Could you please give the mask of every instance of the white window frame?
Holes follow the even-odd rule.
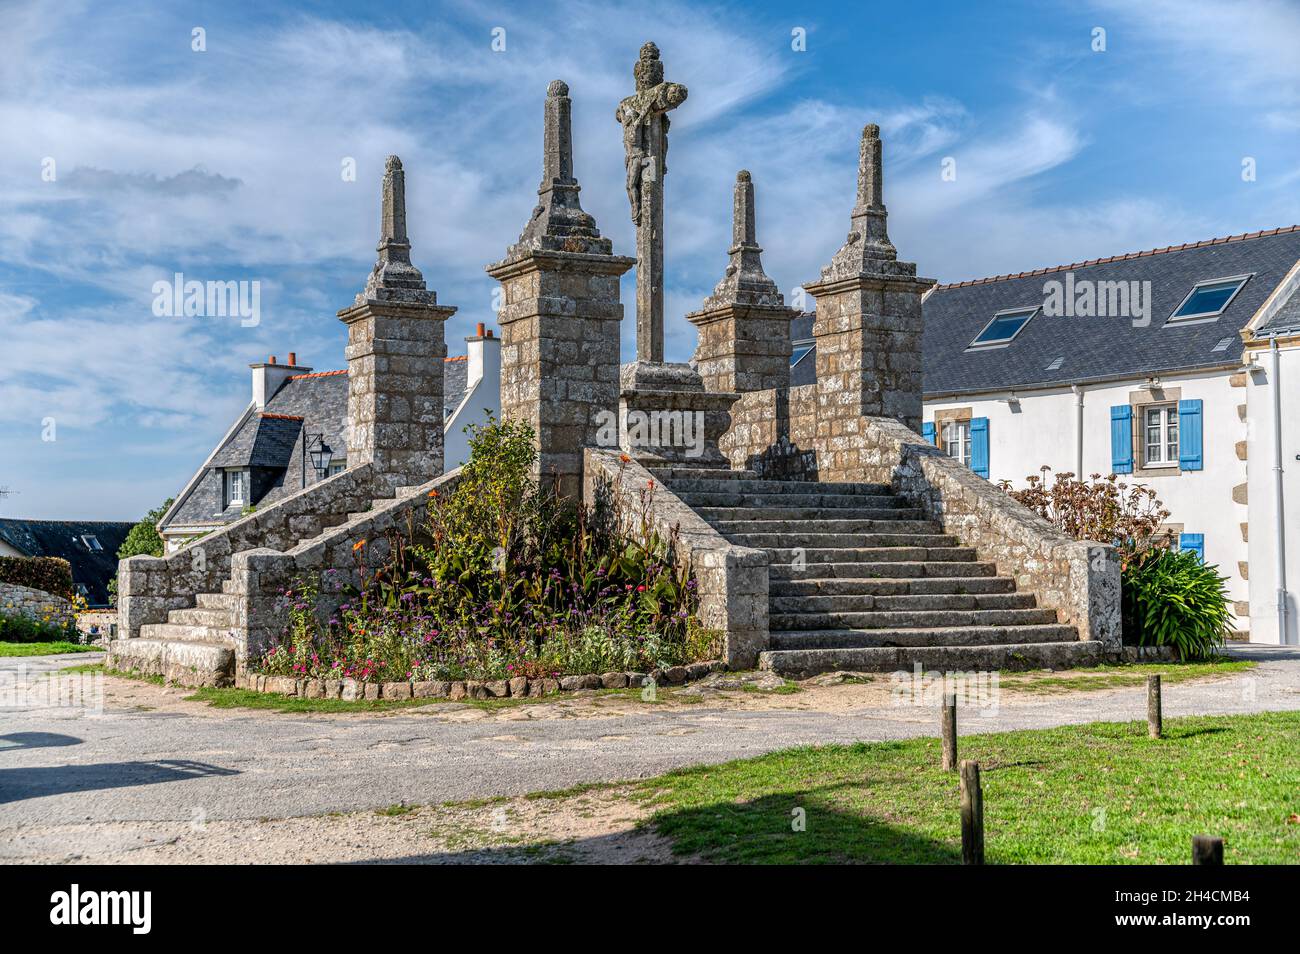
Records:
[[[1141,404],[1140,439],[1141,445],[1142,469],[1178,468],[1180,464],[1181,419],[1178,415],[1178,403]],[[1153,445],[1148,441],[1148,415],[1152,412],[1159,412],[1159,436],[1157,444],[1161,448],[1162,457],[1172,459],[1151,460],[1150,449]],[[1173,428],[1176,432],[1172,443],[1169,436],[1171,411],[1175,418]]]
[[[243,469],[229,469],[224,472],[224,507],[227,508],[234,505],[247,506],[249,493],[248,480],[248,471]],[[237,499],[234,495],[233,490],[237,483],[241,494]]]
[[[996,312],[974,337],[966,350],[984,350],[1001,348],[1009,346],[1038,314],[1042,310],[1040,305],[1026,306],[1004,309]],[[1013,314],[1020,314],[1026,312],[1031,312],[1011,337],[1007,339],[981,343],[977,340],[1001,317]]]
[[[1249,273],[1240,275],[1222,277],[1197,282],[1172,311],[1166,322],[1179,324],[1191,322],[1215,320],[1225,312],[1255,273]],[[1236,281],[1239,285],[1218,310],[1211,312],[1204,312],[1178,316],[1178,311],[1194,296],[1198,289],[1206,286],[1222,284]]]
[[[84,546],[90,551],[94,552],[103,550],[102,545],[94,534],[82,534],[81,539]]]
[[[967,467],[971,465],[971,420],[951,420],[943,423],[939,436],[940,446],[950,457]],[[958,453],[953,453],[949,445],[955,445]],[[950,438],[950,429],[953,430]]]
[[[346,470],[347,465],[345,459],[336,459],[331,460],[326,476],[333,476]]]

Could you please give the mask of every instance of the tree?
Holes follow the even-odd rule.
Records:
[[[173,502],[174,498],[168,498],[163,504],[147,513],[145,517],[131,529],[116,554],[120,560],[136,555],[163,556],[165,548],[164,543],[156,528],[163,515]],[[117,579],[116,574],[107,585],[110,599],[115,606],[117,598]]]

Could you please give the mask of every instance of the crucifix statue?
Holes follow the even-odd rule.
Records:
[[[659,51],[653,42],[642,46],[634,72],[636,92],[620,102],[614,118],[623,125],[627,192],[631,208],[631,217],[637,228],[637,280],[636,309],[638,361],[659,363],[663,361],[664,336],[663,315],[663,178],[666,171],[668,112],[686,100],[688,91],[685,86],[664,81]]]

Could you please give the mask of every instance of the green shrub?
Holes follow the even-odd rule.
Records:
[[[67,627],[35,620],[21,614],[0,612],[0,642],[26,643],[43,642],[54,642],[66,640],[79,641],[74,626]]]
[[[337,572],[297,580],[284,595],[289,620],[281,639],[261,659],[261,672],[375,680],[501,678],[663,668],[717,655],[716,634],[702,630],[693,619],[696,586],[687,569],[674,560],[675,541],[650,532],[645,512],[638,528],[625,527],[604,507],[591,514],[536,484],[531,475],[536,461],[535,432],[524,422],[506,421],[471,428],[470,457],[455,485],[430,495],[424,524],[389,536],[388,557],[378,566],[366,564],[366,540],[356,544],[360,588],[342,587]],[[652,504],[652,486],[642,498],[643,511]],[[335,605],[339,611],[323,619],[320,608]]]
[[[161,557],[165,555],[165,544],[157,530],[157,525],[173,502],[174,498],[169,498],[158,507],[148,512],[142,520],[132,527],[116,554],[119,560],[138,555]],[[107,587],[111,605],[117,606],[117,577],[115,573]]]
[[[0,557],[0,582],[23,586],[47,592],[71,600],[73,593],[73,582],[70,564],[65,559],[54,557]]]
[[[1196,552],[1156,549],[1126,567],[1122,581],[1124,625],[1126,639],[1135,634],[1140,645],[1173,646],[1181,659],[1202,659],[1213,655],[1223,644],[1230,630],[1229,600],[1225,585],[1228,578],[1219,575],[1217,566],[1206,566]]]

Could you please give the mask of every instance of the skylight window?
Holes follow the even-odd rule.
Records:
[[[973,349],[998,347],[1007,345],[1014,339],[1037,312],[1038,307],[1031,308],[1011,309],[998,312],[968,346]]]
[[[1058,370],[1063,366],[1064,356],[1059,356],[1052,361],[1045,369],[1047,371],[1054,371]]]
[[[95,535],[81,535],[81,540],[88,550],[95,551],[102,551],[102,546]]]
[[[1177,321],[1214,318],[1221,315],[1251,276],[1246,275],[1200,282],[1195,285],[1187,296],[1170,317],[1168,321]]]
[[[1235,339],[1233,336],[1221,338],[1212,349],[1213,352],[1222,352],[1227,351]]]
[[[790,364],[792,368],[795,365],[813,350],[812,347],[804,346],[793,348]]]

